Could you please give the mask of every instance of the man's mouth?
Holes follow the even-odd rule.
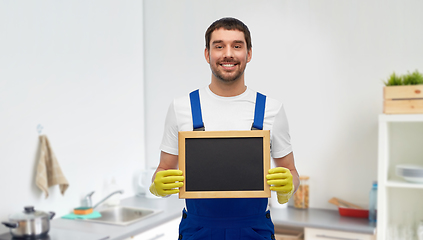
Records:
[[[238,64],[234,63],[222,63],[220,64],[223,68],[227,69],[231,69],[233,68]]]

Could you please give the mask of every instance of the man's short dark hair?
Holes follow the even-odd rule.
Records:
[[[249,29],[248,28],[244,23],[237,19],[229,17],[226,18],[222,18],[218,20],[217,20],[210,25],[205,34],[206,47],[209,51],[210,49],[210,44],[211,36],[212,32],[218,29],[223,28],[227,30],[238,30],[244,33],[245,40],[247,45],[247,51],[249,51],[252,47],[252,43]]]

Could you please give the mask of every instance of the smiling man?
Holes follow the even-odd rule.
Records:
[[[287,120],[282,103],[250,89],[245,85],[244,74],[247,65],[252,57],[252,44],[249,30],[245,24],[234,18],[222,18],[211,24],[205,35],[206,46],[204,54],[212,72],[210,85],[194,91],[188,95],[175,99],[171,104],[168,110],[161,148],[160,162],[150,188],[151,192],[157,196],[163,197],[178,193],[184,182],[183,172],[178,169],[178,132],[195,130],[218,131],[251,130],[271,130],[271,155],[277,168],[270,169],[266,178],[271,190],[277,192],[278,202],[282,204],[287,202],[299,185],[299,177],[295,167]],[[267,206],[268,198],[220,198],[218,199],[186,199],[186,208],[184,209],[179,231],[179,239],[188,239],[192,240],[203,239],[275,239],[274,228]],[[203,121],[199,126],[194,119],[191,104],[194,100],[201,104],[198,110],[201,114]],[[264,108],[263,115],[257,117],[254,112],[257,106]],[[263,120],[258,126],[252,123],[256,123],[257,118]],[[242,171],[241,165],[236,171]],[[260,98],[265,101],[256,101]]]
[[[215,81],[221,81],[225,83],[231,84],[235,83],[242,84],[244,75],[244,71],[248,62],[251,60],[252,55],[251,42],[248,45],[244,37],[244,32],[232,30],[227,30],[223,28],[220,28],[210,33],[206,33],[210,38],[209,42],[212,42],[205,48],[205,56],[207,61],[210,65],[213,74],[212,79],[212,85],[219,84]]]

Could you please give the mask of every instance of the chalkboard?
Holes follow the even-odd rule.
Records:
[[[270,166],[270,132],[267,130],[255,130],[253,131],[195,131],[179,132],[179,169],[182,170],[185,178],[184,185],[180,190],[179,198],[247,198],[251,197],[256,198],[266,198],[270,197],[270,190],[265,178]]]

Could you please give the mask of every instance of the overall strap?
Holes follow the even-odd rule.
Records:
[[[266,100],[266,96],[258,92],[257,92],[255,108],[254,121],[251,130],[263,130],[263,126],[265,110]]]
[[[192,116],[193,126],[193,130],[196,131],[205,131],[204,123],[203,122],[202,117],[200,100],[199,95],[199,90],[197,89],[189,94],[190,98]],[[258,92],[257,93],[255,106],[254,121],[251,130],[262,130],[263,128],[264,117],[266,100],[266,96]]]
[[[193,130],[196,131],[205,131],[204,123],[203,122],[202,117],[200,100],[199,95],[199,90],[197,89],[189,94],[190,98],[191,108],[192,117],[193,125]]]

